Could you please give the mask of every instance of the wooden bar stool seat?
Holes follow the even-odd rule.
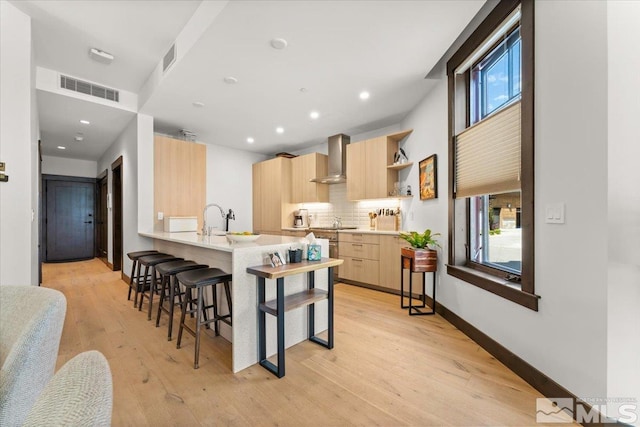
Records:
[[[163,311],[169,315],[168,326],[168,341],[172,340],[172,331],[174,310],[175,304],[181,305],[183,292],[182,292],[176,279],[176,274],[186,271],[208,268],[208,265],[200,264],[190,261],[172,261],[159,264],[155,268],[161,279],[160,299],[158,306],[156,322],[156,327],[159,327],[161,314]],[[169,299],[169,307],[164,306],[165,299]],[[176,297],[178,297],[179,302],[176,303]]]
[[[136,287],[136,293],[134,297],[134,308],[137,305],[139,311],[141,311],[143,299],[147,298],[149,301],[148,320],[151,320],[151,312],[153,301],[153,295],[159,291],[159,283],[156,271],[156,266],[162,263],[174,261],[180,261],[184,259],[167,254],[153,254],[141,257],[137,260],[139,264],[138,268],[145,267],[144,272],[140,278],[141,286]],[[140,297],[139,302],[137,299],[139,293]]]
[[[232,275],[227,273],[220,269],[216,268],[207,268],[194,270],[179,273],[175,276],[179,282],[185,286],[185,297],[182,301],[182,306],[181,317],[177,342],[177,348],[180,348],[181,341],[183,330],[187,330],[191,335],[195,337],[195,346],[194,369],[198,369],[199,365],[200,335],[201,326],[204,325],[208,328],[210,323],[214,323],[215,329],[215,335],[219,336],[219,322],[221,321],[231,326],[232,310],[231,293],[229,284],[232,280]],[[228,314],[220,315],[219,311],[217,293],[217,284],[223,283],[227,302]],[[195,330],[185,324],[186,313],[195,314]],[[204,298],[204,290],[207,286],[211,286],[212,302],[210,305],[206,305]],[[193,289],[197,291],[196,304],[196,309],[187,310],[187,304],[192,303],[194,299],[192,293]],[[213,316],[207,320],[206,309],[213,309]]]
[[[140,251],[127,253],[127,255],[132,262],[132,267],[130,276],[128,296],[129,301],[131,296],[132,291],[138,282],[139,276],[138,259],[143,256],[155,254],[160,253],[156,250],[146,250]]]

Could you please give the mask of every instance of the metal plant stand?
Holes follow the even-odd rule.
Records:
[[[431,311],[424,311],[423,309],[427,308],[426,301],[426,295],[425,291],[426,283],[425,273],[424,269],[416,269],[415,260],[413,257],[407,256],[403,253],[401,256],[401,286],[400,290],[401,304],[401,308],[408,308],[409,315],[435,315],[436,297],[436,270],[430,271],[432,275],[432,296],[433,294]],[[417,272],[422,272],[422,290],[421,295],[418,299],[421,301],[421,305],[416,305],[412,304],[414,299],[412,291],[413,273]],[[405,304],[404,283],[404,269],[409,269],[409,287],[408,304]]]

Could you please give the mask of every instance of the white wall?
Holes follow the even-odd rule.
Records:
[[[206,169],[206,203],[216,203],[226,210],[233,209],[236,219],[229,222],[229,230],[234,231],[252,230],[252,164],[267,159],[265,155],[243,151],[217,145],[207,144],[206,149],[207,156]],[[207,216],[207,224],[223,230],[225,225],[219,210],[214,207],[209,210]]]
[[[9,182],[0,184],[0,284],[38,285],[37,255],[38,243],[37,220],[38,207],[37,202],[37,190],[35,197],[33,192],[37,187],[37,149],[37,132],[32,81],[33,77],[31,38],[31,19],[5,0],[1,0],[0,5],[0,160],[6,163],[6,173],[9,177]]]
[[[442,258],[438,275],[439,299],[445,306],[578,396],[602,397],[607,395],[607,236],[607,23],[605,2],[555,2],[537,1],[536,5],[535,150],[536,243],[535,256],[536,293],[541,296],[538,313],[447,275]],[[412,200],[408,207],[407,228],[420,230],[430,228],[443,233],[443,259],[447,251],[447,84],[444,79],[402,123],[402,127],[415,129],[404,146],[413,161],[417,161],[434,153],[438,155],[439,198],[431,201]],[[566,206],[566,225],[550,225],[543,222],[545,203],[564,202]],[[406,173],[410,183],[418,183],[416,166]]]
[[[30,51],[31,63],[31,92],[30,97],[31,107],[31,154],[30,158],[31,170],[31,203],[34,220],[31,221],[31,258],[30,262],[31,270],[32,284],[40,284],[40,259],[39,255],[40,251],[40,231],[41,225],[39,220],[40,216],[40,200],[41,196],[40,191],[41,184],[40,175],[40,169],[41,165],[39,153],[39,142],[41,138],[39,124],[39,116],[37,107],[36,88],[36,79],[35,52],[33,48],[33,40],[32,38]]]
[[[42,155],[42,174],[61,175],[65,176],[84,177],[94,178],[98,175],[97,161],[93,161],[76,159],[64,158],[52,156],[46,156]]]
[[[108,169],[108,191],[112,195],[112,180],[111,164],[122,155],[123,231],[123,272],[129,276],[131,268],[131,262],[126,255],[128,252],[149,249],[153,247],[151,239],[138,236],[138,203],[139,185],[138,139],[140,128],[146,129],[152,136],[152,120],[149,116],[137,115],[107,150],[98,162],[98,170]],[[108,260],[113,263],[113,249],[112,232],[113,228],[112,211],[109,209],[108,232]],[[148,196],[146,195],[140,199],[146,202]],[[151,205],[153,202],[153,191],[151,191]],[[153,164],[152,157],[146,160]],[[149,177],[143,176],[139,179],[145,180]]]
[[[607,326],[608,370],[607,386],[609,396],[640,398],[640,369],[638,359],[640,351],[640,264],[640,192],[637,187],[640,182],[640,169],[637,164],[640,152],[637,136],[640,132],[640,77],[640,26],[640,2],[610,1],[607,8],[608,28],[608,80],[609,84],[608,113],[608,270],[608,322]],[[615,406],[608,409],[611,415],[618,414]],[[640,419],[634,423],[640,426]]]
[[[153,117],[139,113],[137,120],[137,190],[137,201],[138,215],[137,230],[140,232],[148,232],[153,230],[154,224],[154,211],[154,146]]]

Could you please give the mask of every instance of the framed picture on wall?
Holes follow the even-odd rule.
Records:
[[[419,162],[419,180],[420,200],[427,200],[437,198],[437,155],[434,154]]]

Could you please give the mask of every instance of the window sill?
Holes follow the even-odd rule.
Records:
[[[447,265],[447,274],[452,276],[495,294],[532,310],[538,311],[538,304],[539,296],[522,291],[519,285],[512,283],[489,274],[468,267],[452,265]]]

